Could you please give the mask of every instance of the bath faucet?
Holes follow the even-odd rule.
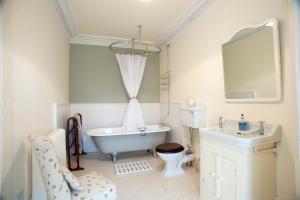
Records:
[[[140,132],[141,137],[142,136],[146,136],[146,133],[147,127],[139,127],[138,129]]]
[[[147,129],[147,127],[140,127],[137,129],[141,132],[145,132]]]

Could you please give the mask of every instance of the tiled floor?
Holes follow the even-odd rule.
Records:
[[[137,174],[133,174],[122,176],[116,176],[114,169],[114,165],[110,159],[99,155],[99,153],[91,153],[81,158],[81,164],[85,169],[84,171],[74,172],[74,174],[78,176],[86,173],[89,171],[95,171],[103,174],[111,179],[117,185],[118,200],[200,200],[199,187],[200,189],[199,182],[200,180],[199,175],[194,168],[185,168],[186,174],[181,176],[169,178],[164,177],[161,173],[163,166],[163,162],[158,158],[154,158],[147,153],[139,152],[139,153],[120,155],[117,162],[123,162],[143,160],[147,160],[153,168],[153,170],[148,172]]]

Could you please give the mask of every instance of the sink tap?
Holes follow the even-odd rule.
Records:
[[[264,125],[265,121],[258,121],[259,125],[259,128],[256,132],[260,135],[264,135]]]
[[[138,130],[143,133],[146,132],[147,128],[148,127],[139,127]]]
[[[219,128],[223,128],[224,127],[224,123],[223,125],[224,121],[224,120],[222,116],[220,116],[219,119]]]

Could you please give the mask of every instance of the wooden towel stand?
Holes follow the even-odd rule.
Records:
[[[70,171],[74,171],[83,170],[85,169],[82,167],[80,167],[80,156],[81,154],[83,155],[88,154],[82,150],[82,151],[80,154],[79,150],[80,152],[79,134],[80,134],[79,129],[79,123],[81,123],[82,125],[82,115],[78,113],[80,117],[80,122],[78,122],[77,118],[75,117],[70,117],[67,121],[66,141],[67,162],[68,167]],[[71,161],[71,149],[73,145],[73,142],[71,145],[71,140],[70,138],[72,134],[73,131],[75,138],[74,144],[75,142],[75,152],[76,153],[72,154],[76,156],[76,162],[77,164],[75,168],[72,168]]]

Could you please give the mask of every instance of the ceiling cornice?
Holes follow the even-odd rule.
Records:
[[[77,36],[77,30],[74,19],[73,20],[73,15],[71,10],[70,5],[68,0],[52,0],[63,25],[65,29],[68,33],[70,37],[71,38],[75,36]]]
[[[90,45],[107,46],[111,46],[109,45],[115,42],[124,42],[123,44],[121,43],[115,45],[115,47],[119,47],[128,48],[132,47],[126,43],[131,41],[131,39],[116,37],[110,37],[94,35],[79,34],[78,36],[73,36],[75,37],[70,38],[70,43],[73,44],[81,44]],[[141,41],[144,43],[153,44],[153,42],[145,41]],[[141,46],[137,45],[134,46],[137,48],[141,48]],[[149,47],[150,50],[154,48],[150,47]],[[155,48],[154,49],[155,51]]]
[[[115,37],[109,37],[105,36],[93,35],[80,34],[76,36],[74,36],[71,38],[70,39],[70,43],[75,44],[81,44],[94,45],[105,46],[109,46],[111,43],[119,41],[130,41],[130,39]]]
[[[168,27],[166,31],[162,34],[161,35],[158,40],[157,43],[161,44],[165,44],[169,42],[173,37],[187,25],[190,23],[207,8],[208,8],[211,3],[216,0],[193,0],[184,10],[176,19],[174,23]]]
[[[131,39],[105,36],[78,34],[77,28],[74,19],[69,1],[70,0],[52,0],[60,18],[66,30],[69,34],[70,38],[70,43],[77,44],[97,45],[102,46],[109,46],[112,42],[121,41],[127,41]],[[161,34],[157,42],[157,43],[162,45],[166,44],[181,30],[188,24],[193,21],[193,19],[204,11],[214,0],[193,0],[183,11],[176,19],[175,22],[170,25],[165,32]]]

